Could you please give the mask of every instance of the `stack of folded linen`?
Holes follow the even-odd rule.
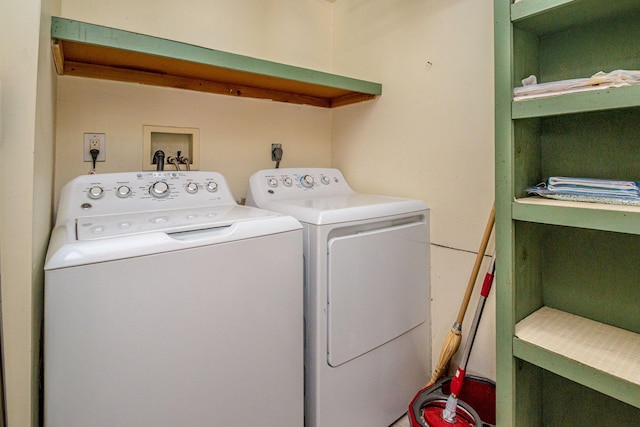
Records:
[[[562,200],[579,201],[627,205],[636,205],[640,206],[640,187],[637,182],[627,181],[586,178],[562,177],[550,177],[547,181],[527,189],[527,193],[531,195],[535,195]]]
[[[538,83],[536,76],[532,75],[522,80],[523,86],[514,88],[514,101],[565,94],[569,93],[618,87],[640,84],[640,70],[617,70],[606,73],[601,71],[589,77],[564,80],[542,83]]]

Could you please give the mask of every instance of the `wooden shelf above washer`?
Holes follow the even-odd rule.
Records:
[[[234,96],[240,96],[330,108],[370,100],[380,95],[382,90],[381,84],[351,78],[225,52],[160,38],[58,17],[52,17],[51,37],[54,61],[58,74],[178,88]]]

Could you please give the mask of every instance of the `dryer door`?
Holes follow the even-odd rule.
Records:
[[[429,253],[427,224],[420,222],[333,238],[328,242],[328,363],[334,367],[338,366],[390,341],[426,321],[429,293]]]

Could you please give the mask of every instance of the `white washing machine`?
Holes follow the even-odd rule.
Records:
[[[341,426],[386,427],[404,414],[413,396],[427,381],[430,369],[429,274],[429,225],[428,208],[422,201],[361,194],[354,192],[337,169],[264,169],[251,176],[247,204],[293,216],[303,223],[304,231],[305,279],[305,426],[310,427],[334,427]]]
[[[222,175],[214,172],[147,172],[89,175],[76,178],[64,186],[45,264],[44,361],[44,424],[48,427],[95,427],[224,426],[251,425],[300,427],[303,423],[303,312],[302,227],[294,218],[236,204]]]

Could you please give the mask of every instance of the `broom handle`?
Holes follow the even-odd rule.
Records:
[[[495,221],[495,204],[494,202],[484,233],[479,250],[477,254],[474,266],[468,282],[467,287],[456,321],[457,326],[462,324],[467,308],[482,261],[485,254],[488,243]]]

